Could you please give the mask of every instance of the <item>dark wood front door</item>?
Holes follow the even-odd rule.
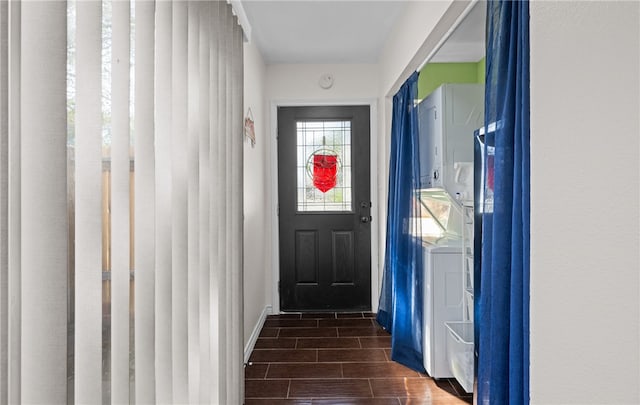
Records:
[[[365,311],[371,309],[371,222],[370,177],[370,106],[324,106],[320,107],[278,107],[278,178],[279,200],[280,306],[282,311]]]

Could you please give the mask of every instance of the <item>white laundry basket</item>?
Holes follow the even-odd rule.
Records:
[[[456,379],[468,394],[473,391],[474,379],[474,331],[473,322],[446,322],[447,332],[447,353],[450,370]]]

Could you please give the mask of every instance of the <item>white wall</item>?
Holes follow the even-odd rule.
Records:
[[[640,205],[639,126],[640,94],[640,2],[530,2],[531,72],[531,404],[640,404],[640,304],[639,293]]]
[[[378,83],[379,72],[377,64],[276,64],[267,66],[266,87],[267,98],[270,109],[269,115],[271,132],[270,137],[271,146],[267,159],[271,162],[267,176],[271,179],[268,184],[270,201],[276,202],[277,196],[273,194],[277,186],[277,145],[273,129],[276,122],[275,112],[272,108],[276,105],[351,104],[366,104],[376,100],[379,94]],[[278,311],[279,307],[275,285],[279,276],[277,244],[272,247],[274,256],[270,281],[272,286],[271,300],[274,311]],[[331,73],[334,78],[334,85],[329,89],[322,89],[318,83],[321,76],[326,73]],[[274,206],[270,207],[272,239],[277,241],[278,224]],[[377,272],[377,239],[372,232],[372,265],[374,272],[374,277]],[[377,128],[374,124],[371,129],[371,143],[372,153],[375,153],[378,135]],[[376,196],[376,190],[372,188],[372,201],[375,207],[383,203]],[[377,292],[374,299],[373,311],[377,310]],[[377,289],[376,280],[372,279],[372,288]],[[371,172],[372,178],[376,181],[376,172]],[[372,118],[377,108],[377,104],[372,110]],[[374,224],[376,220],[374,212]]]
[[[269,228],[269,216],[267,194],[267,188],[270,183],[266,173],[266,154],[269,148],[265,103],[265,85],[266,67],[260,53],[253,43],[244,43],[244,110],[245,116],[250,107],[254,118],[256,134],[256,142],[253,148],[247,139],[244,145],[244,283],[244,346],[248,343],[264,309],[269,303],[268,298],[269,290],[268,285],[269,265],[271,261],[271,252]]]
[[[378,67],[374,64],[352,64],[348,65],[334,64],[313,65],[301,64],[276,64],[267,66],[267,94],[270,101],[286,100],[291,101],[316,101],[363,100],[377,97]],[[326,73],[331,73],[334,77],[334,84],[329,90],[322,89],[318,84],[320,77]]]

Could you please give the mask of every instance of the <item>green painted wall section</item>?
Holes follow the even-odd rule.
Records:
[[[482,58],[477,64],[477,83],[485,83],[486,62],[485,58]]]
[[[423,99],[442,84],[447,83],[485,83],[485,58],[476,63],[429,63],[421,70],[418,81],[418,99]]]

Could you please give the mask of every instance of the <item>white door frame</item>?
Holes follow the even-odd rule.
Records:
[[[272,277],[272,311],[276,314],[280,312],[279,302],[280,298],[278,286],[280,265],[279,256],[279,232],[278,203],[278,187],[277,130],[278,126],[277,117],[278,107],[303,106],[333,106],[366,105],[370,106],[370,174],[371,200],[374,208],[371,212],[375,212],[380,202],[378,196],[378,163],[377,159],[378,147],[378,118],[377,99],[373,98],[365,99],[335,100],[275,100],[270,102],[270,129],[271,183],[271,226],[272,232],[271,243],[272,263],[271,267]],[[371,226],[371,307],[373,312],[377,312],[378,307],[380,271],[378,262],[379,244],[379,230],[378,226]],[[374,222],[380,219],[374,217]]]

